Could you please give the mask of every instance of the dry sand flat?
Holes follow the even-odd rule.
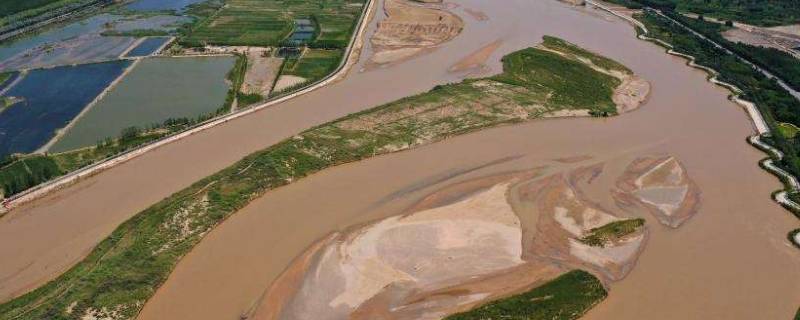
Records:
[[[458,0],[461,5],[485,12],[490,20],[466,25],[463,33],[430,53],[388,68],[353,74],[337,83],[281,105],[236,120],[159,149],[12,212],[0,219],[0,256],[13,258],[0,260],[0,290],[3,294],[31,283],[43,283],[75,261],[124,220],[153,203],[251,153],[307,128],[345,115],[429,89],[434,85],[459,79],[446,70],[469,53],[501,37],[505,40],[494,57],[537,43],[543,34],[553,34],[621,62],[651,82],[654,89],[644,108],[612,119],[556,119],[499,128],[450,139],[443,143],[334,168],[266,194],[214,230],[184,259],[144,309],[139,319],[235,319],[253,308],[265,291],[296,257],[331,232],[397,215],[425,195],[449,184],[487,175],[546,164],[556,167],[572,165],[551,160],[590,157],[598,161],[623,157],[625,161],[606,161],[605,169],[621,173],[637,157],[661,153],[676,156],[703,192],[703,204],[697,214],[678,229],[668,228],[646,213],[649,236],[634,268],[623,280],[612,283],[610,297],[587,314],[586,319],[791,319],[800,300],[800,255],[787,243],[785,234],[796,226],[796,220],[767,197],[781,184],[755,165],[764,155],[742,141],[753,132],[745,112],[726,99],[729,93],[706,82],[706,75],[686,67],[684,60],[666,55],[660,47],[634,39],[632,27],[613,18],[601,19],[554,1],[488,1]],[[576,184],[606,211],[617,213],[608,190],[616,185],[616,172]],[[488,59],[487,66],[497,73],[500,66],[498,59]],[[715,130],[707,130],[711,120]]]
[[[630,271],[644,246],[647,233],[644,227],[602,244],[589,245],[580,240],[595,229],[623,219],[622,212],[637,214],[648,212],[642,207],[612,212],[603,209],[577,186],[581,182],[590,183],[605,173],[603,162],[543,176],[544,169],[486,177],[449,186],[426,197],[404,214],[335,233],[314,245],[297,259],[275,283],[264,297],[253,319],[438,319],[448,314],[468,309],[486,301],[521,291],[572,268],[590,269],[607,282],[620,280]],[[624,173],[611,171],[611,176]],[[605,197],[612,196],[607,189]]]
[[[502,40],[498,39],[484,46],[470,54],[451,66],[448,70],[451,72],[462,72],[467,74],[467,76],[474,76],[485,73],[487,70],[486,62],[492,55],[502,44]]]
[[[416,56],[450,40],[459,34],[463,28],[464,23],[460,17],[448,11],[439,1],[423,4],[405,0],[385,0],[384,5],[385,19],[378,23],[377,30],[371,37],[371,43],[373,51],[370,61],[372,66],[387,65],[400,62]]]

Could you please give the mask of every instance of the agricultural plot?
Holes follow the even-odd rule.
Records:
[[[351,19],[348,15],[334,14],[315,14],[314,17],[320,27],[319,33],[314,44],[319,47],[329,47],[342,48],[346,47],[355,24],[355,20]],[[351,6],[360,9],[362,6]]]
[[[98,141],[119,136],[123,129],[134,126],[142,128],[163,123],[166,119],[193,118],[212,112],[221,107],[225,100],[229,85],[225,82],[225,76],[232,67],[235,59],[231,57],[198,57],[194,58],[149,58],[141,61],[123,80],[89,111],[50,149],[55,153],[95,145]]]
[[[171,39],[167,37],[149,37],[143,41],[125,55],[127,57],[137,57],[148,56],[154,53]]]
[[[226,5],[210,18],[196,25],[181,41],[184,45],[199,46],[207,44],[222,45],[277,46],[287,39],[294,29],[294,19],[311,18],[316,19],[320,29],[329,35],[324,37],[327,46],[343,47],[347,45],[347,41],[360,14],[364,0],[347,1],[343,0],[314,0],[310,1],[292,0],[263,1],[255,0],[229,0]]]
[[[0,119],[0,156],[16,153],[28,153],[34,151],[52,138],[56,130],[63,127],[68,123],[130,65],[130,61],[116,61],[107,63],[92,64],[35,70],[30,72],[18,83],[5,93],[4,97],[14,97],[21,100],[4,110]]]
[[[340,61],[343,52],[339,50],[308,49],[303,55],[298,58],[291,58],[287,59],[281,74],[301,77],[310,82],[320,79],[335,70]]]

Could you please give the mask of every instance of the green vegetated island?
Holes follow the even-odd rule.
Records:
[[[206,46],[247,46],[261,49],[260,54],[245,54],[241,51],[229,52],[236,54],[237,60],[227,77],[230,88],[221,106],[212,112],[193,117],[170,118],[146,127],[131,127],[123,129],[117,136],[99,139],[94,146],[50,154],[11,155],[0,161],[0,199],[14,195],[47,181],[125,152],[145,144],[188,129],[203,121],[231,112],[235,105],[239,110],[268,98],[264,94],[244,91],[243,86],[255,60],[268,60],[281,54],[277,48],[290,47],[289,54],[279,59],[278,72],[270,80],[273,87],[281,75],[295,76],[305,80],[289,87],[272,91],[269,95],[285,94],[325,77],[337,69],[363,11],[365,0],[311,0],[263,1],[241,0],[209,0],[189,6],[184,14],[192,17],[192,22],[179,27],[174,35],[178,38],[166,51],[168,55],[203,54]],[[0,0],[0,7],[29,14],[54,6],[62,7],[87,1],[71,0],[44,0],[27,2]],[[161,30],[132,30],[114,36],[143,36],[164,35]],[[311,25],[302,40],[292,40],[298,30],[297,20],[309,21]],[[132,14],[121,7],[105,10],[117,14]],[[2,73],[0,82],[11,73]]]
[[[596,55],[557,38],[545,37],[543,45],[514,52],[502,58],[504,72],[495,76],[439,86],[425,93],[405,98],[313,128],[246,157],[230,167],[201,180],[146,209],[122,224],[84,259],[54,280],[31,292],[0,305],[0,319],[70,319],[89,314],[101,314],[112,319],[129,319],[135,317],[146,302],[166,279],[180,259],[220,222],[264,193],[330,167],[435,142],[450,137],[485,128],[531,120],[565,112],[578,112],[583,115],[612,115],[616,113],[612,97],[614,90],[622,82],[610,74],[630,74],[630,70],[612,60]],[[496,314],[521,315],[530,319],[574,319],[604,298],[606,293],[596,278],[585,272],[574,272],[561,277],[539,289],[480,308],[477,314]],[[599,238],[623,232],[612,226],[610,232],[597,230]],[[543,294],[554,297],[544,300],[531,300]],[[470,315],[458,315],[456,319],[468,319]]]

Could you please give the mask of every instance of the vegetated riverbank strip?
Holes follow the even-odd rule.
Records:
[[[331,74],[296,91],[284,93],[271,98],[260,104],[199,123],[195,126],[175,134],[131,150],[47,182],[41,184],[3,200],[0,210],[0,218],[7,211],[60,189],[105,170],[135,158],[155,149],[184,138],[274,105],[279,104],[333,83],[343,77],[356,62],[364,43],[363,36],[368,25],[367,21],[373,12],[375,0],[368,0],[363,9],[359,21],[347,47],[341,61],[335,70]]]
[[[426,93],[402,99],[318,126],[244,158],[231,166],[203,179],[144,210],[122,224],[84,259],[59,277],[43,286],[0,306],[0,318],[28,319],[85,317],[122,319],[133,318],[166,279],[178,261],[196,245],[211,229],[264,193],[330,167],[407,149],[490,127],[516,123],[566,111],[590,110],[607,111],[616,106],[612,100],[614,89],[623,82],[610,74],[631,72],[626,69],[614,69],[607,73],[594,69],[599,65],[608,66],[606,58],[594,55],[587,56],[555,38],[545,38],[544,46],[552,50],[562,49],[563,55],[542,49],[529,48],[510,54],[503,59],[504,73],[490,78],[466,80],[460,83],[439,86]],[[574,87],[585,87],[584,93]]]
[[[686,58],[689,66],[703,70],[710,74],[709,81],[732,91],[731,100],[745,108],[752,121],[757,133],[747,138],[748,143],[771,156],[759,162],[762,168],[778,177],[786,187],[782,190],[777,191],[772,194],[773,200],[800,218],[800,205],[789,198],[789,193],[800,192],[800,184],[795,176],[775,165],[775,161],[781,161],[785,155],[776,148],[762,141],[762,137],[770,137],[770,129],[763,116],[754,103],[740,98],[742,90],[731,84],[723,82],[717,79],[718,71],[695,63],[696,58],[690,55],[674,51],[672,45],[662,40],[645,36],[649,33],[646,26],[640,21],[628,16],[619,13],[608,7],[591,0],[586,0],[586,3],[601,9],[629,22],[641,30],[637,37],[643,40],[653,42],[668,49],[666,53]],[[782,80],[756,65],[690,28],[674,20],[655,9],[644,8],[673,22],[690,32],[695,36],[734,56],[741,61],[749,65],[769,78],[775,79],[780,86],[800,101],[800,95]],[[788,234],[787,238],[796,247],[800,248],[800,229],[795,229]]]

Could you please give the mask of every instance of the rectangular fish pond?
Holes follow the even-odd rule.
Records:
[[[123,129],[134,126],[143,128],[162,123],[169,118],[192,118],[215,111],[223,105],[229,86],[225,78],[234,65],[235,57],[215,57],[170,58],[164,57],[144,59],[97,104],[75,123],[49,151],[60,152],[91,146],[104,139],[118,137]]]
[[[129,57],[139,57],[148,56],[156,52],[160,48],[167,43],[171,39],[168,37],[148,37],[131,50],[124,56]]]
[[[178,25],[191,21],[188,17],[161,15],[128,16],[109,14],[99,14],[65,26],[47,30],[43,32],[25,37],[0,43],[0,71],[17,70],[106,61],[115,60],[137,40],[129,36],[105,36],[102,34],[123,34],[140,30],[154,30],[166,32],[174,31]]]
[[[124,72],[131,62],[127,61],[115,61],[111,62],[32,70],[2,95],[6,98],[13,98],[17,102],[6,108],[0,114],[0,156],[16,153],[28,153],[34,151],[48,142],[54,135],[57,129],[64,127],[74,118],[109,85]]]

